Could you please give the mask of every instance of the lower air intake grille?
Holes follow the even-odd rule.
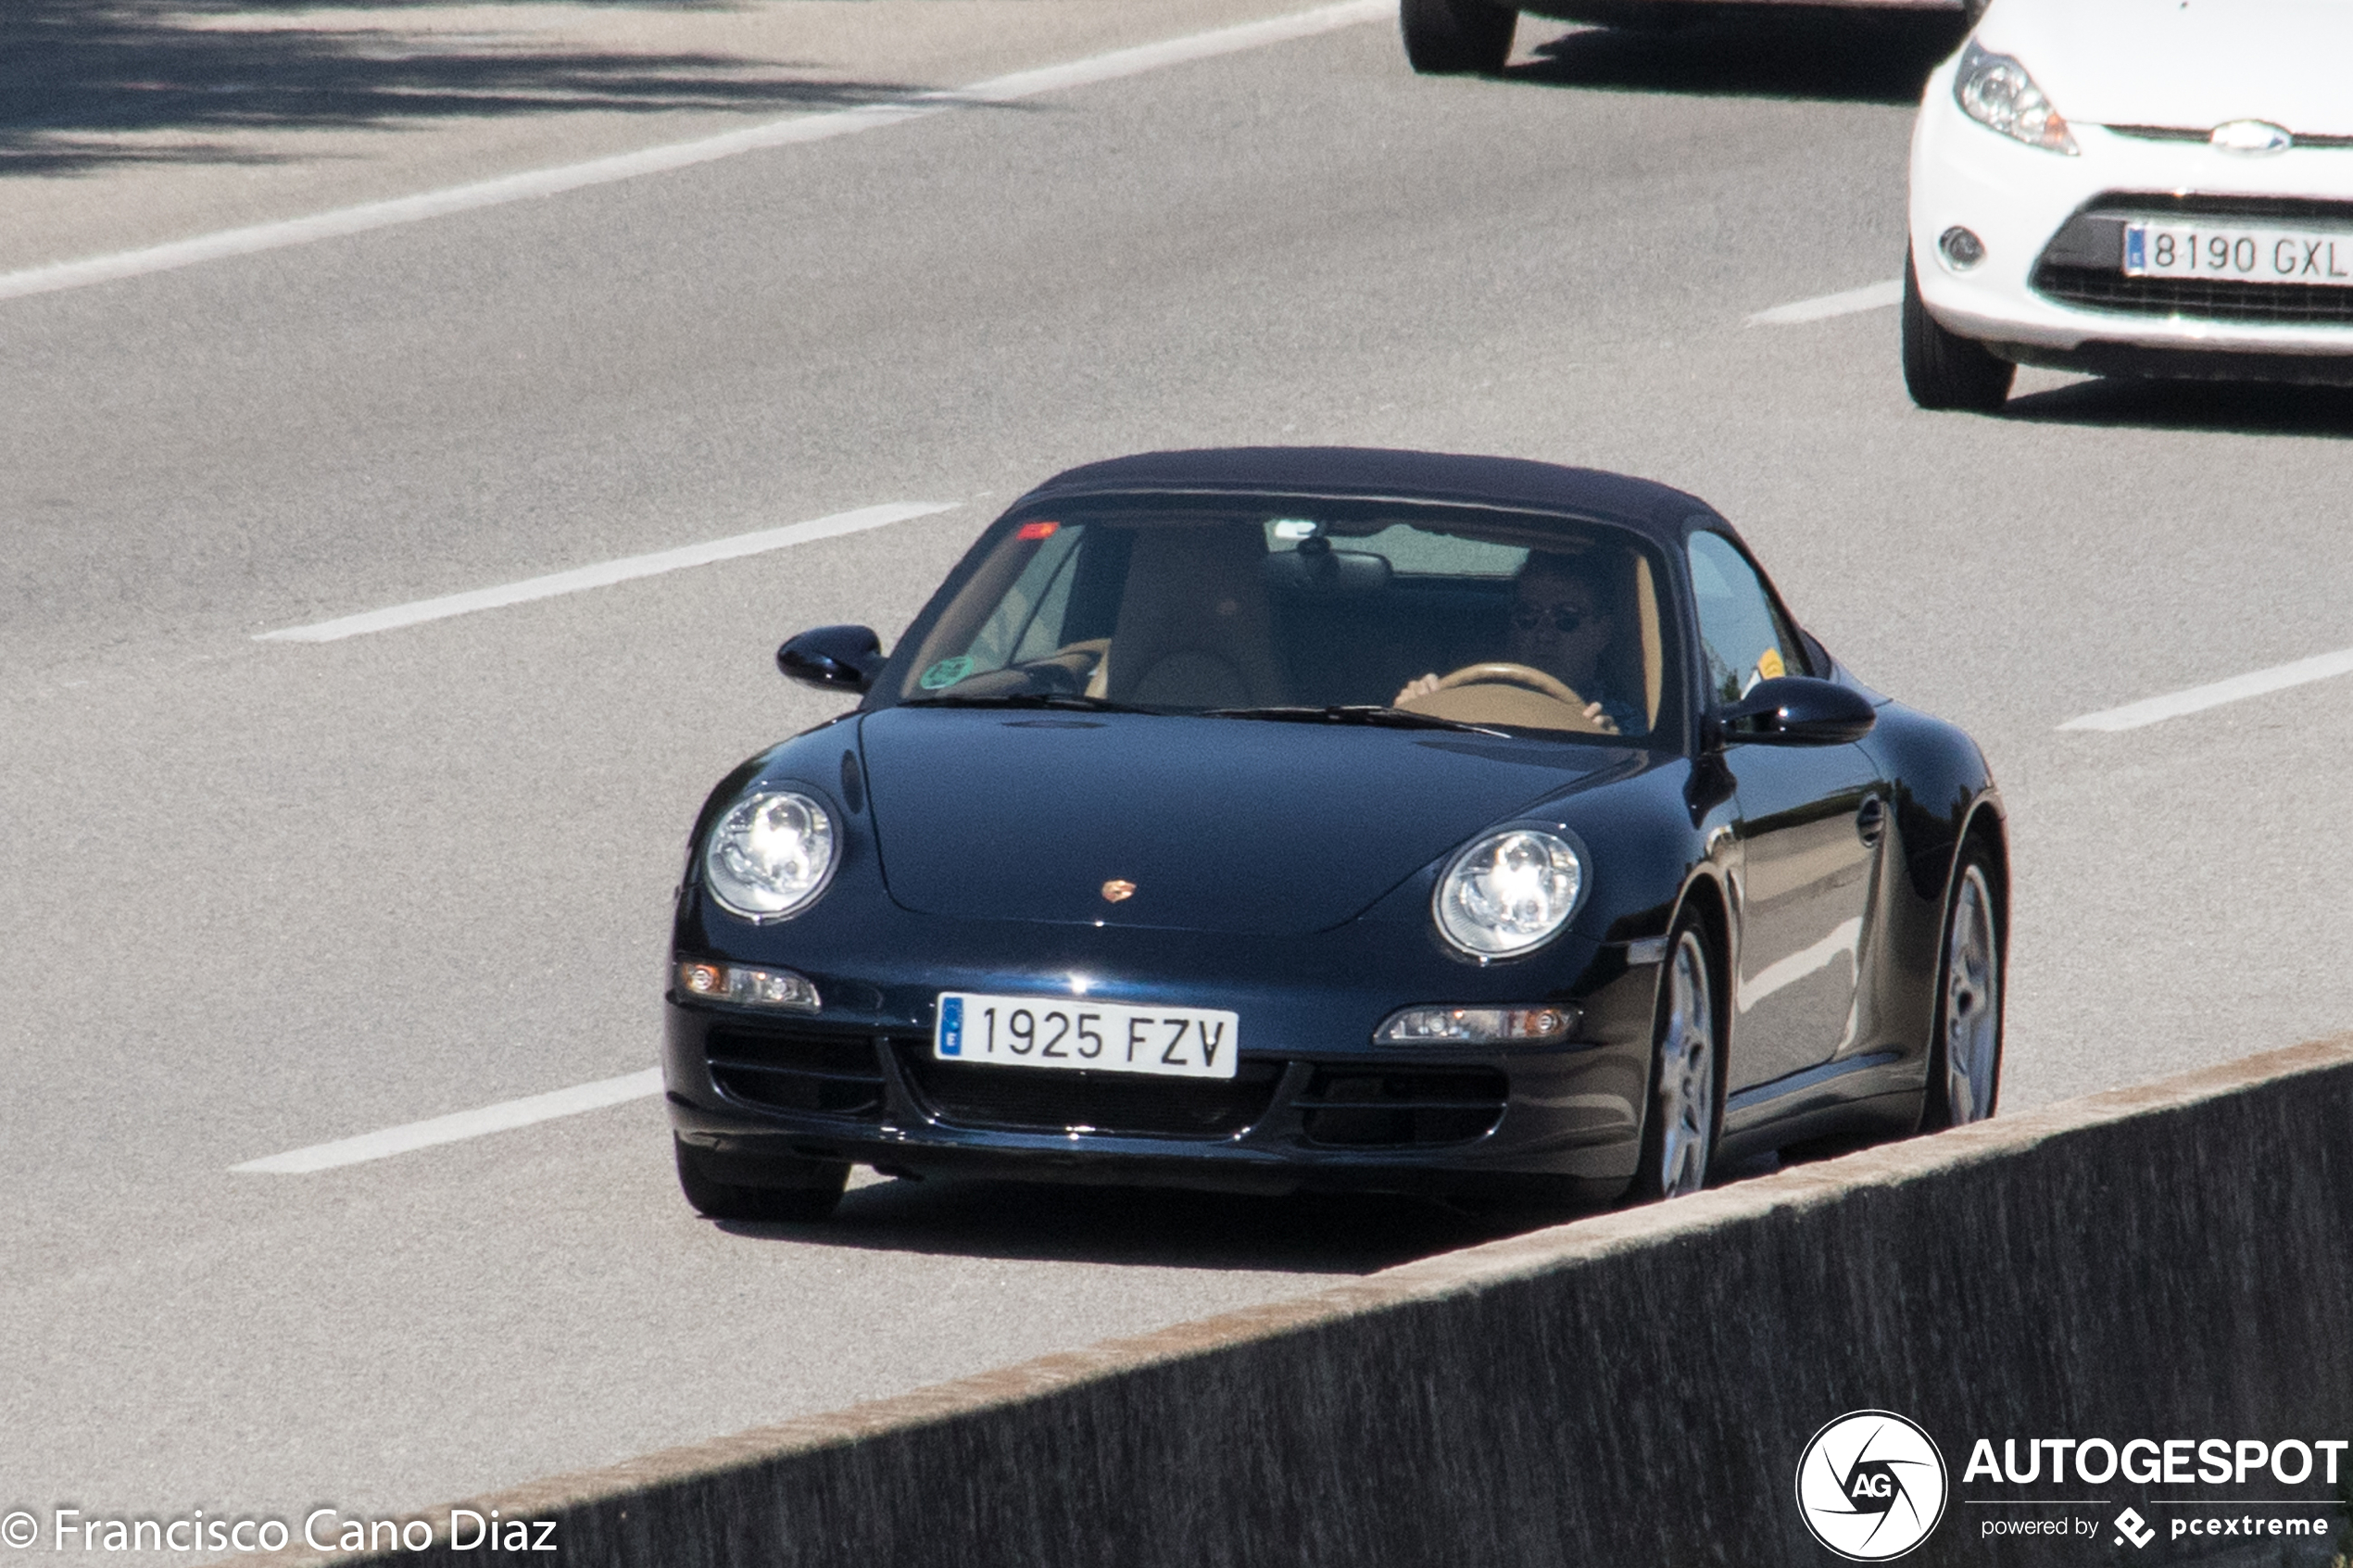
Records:
[[[728,1098],[766,1109],[879,1121],[884,1102],[884,1079],[875,1040],[871,1035],[829,1034],[805,1029],[782,1028],[774,1030],[712,1029],[705,1047],[715,1085]]]
[[[2049,297],[2078,306],[2150,315],[2187,317],[2204,320],[2291,324],[2342,324],[2353,321],[2353,287],[2126,276],[2121,273],[2045,265],[2036,272],[2035,289]]]
[[[941,1122],[978,1128],[1058,1133],[1082,1128],[1104,1134],[1205,1138],[1227,1137],[1247,1129],[1266,1112],[1284,1067],[1279,1062],[1242,1060],[1231,1081],[945,1062],[932,1058],[928,1038],[900,1041],[900,1063],[924,1101]]]
[[[2143,222],[2172,227],[2247,223],[2290,225],[2311,235],[2338,234],[2343,256],[2353,259],[2353,204],[2290,198],[2108,192],[2073,214],[2050,240],[2035,267],[2032,286],[2049,299],[2083,307],[2148,316],[2178,317],[2206,321],[2301,325],[2353,323],[2353,288],[2316,282],[2253,282],[2190,276],[2127,276],[2122,270],[2128,226]]]
[[[1312,1143],[1348,1147],[1425,1146],[1464,1142],[1485,1135],[1501,1120],[1508,1090],[1504,1074],[1491,1069],[1390,1069],[1376,1072],[1325,1068],[1314,1073],[1306,1093],[1292,1103],[1302,1112],[1305,1137]]]

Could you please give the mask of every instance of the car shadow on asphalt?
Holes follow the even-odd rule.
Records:
[[[1506,69],[1504,80],[1537,85],[1638,93],[1818,100],[1907,106],[1917,105],[1932,67],[1957,48],[1966,29],[1957,13],[1825,12],[1765,5],[1742,15],[1718,14],[1668,31],[1581,28],[1537,48],[1534,59]]]
[[[2026,422],[2254,435],[2353,438],[2353,388],[2253,383],[2095,378],[2014,397],[2003,408],[2003,418]]]
[[[1570,1212],[1477,1213],[1433,1199],[1400,1197],[1314,1194],[1275,1197],[1183,1190],[935,1178],[884,1181],[851,1188],[832,1219],[814,1224],[723,1223],[718,1228],[733,1236],[867,1250],[980,1258],[1214,1270],[1358,1275],[1578,1216]]]
[[[333,11],[388,9],[335,0],[202,6],[173,0],[151,5],[96,6],[84,0],[6,0],[0,6],[0,176],[71,174],[135,164],[256,164],[279,160],[224,140],[254,132],[416,126],[456,118],[671,111],[799,112],[854,107],[920,90],[901,82],[821,80],[804,62],[749,60],[718,55],[537,46],[525,32],[462,34],[337,24]],[[713,8],[704,0],[636,0],[682,12]]]

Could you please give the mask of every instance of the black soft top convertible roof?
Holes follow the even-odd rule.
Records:
[[[1670,548],[1680,546],[1686,523],[1696,516],[1721,523],[1714,508],[1689,494],[1649,481],[1608,472],[1516,458],[1357,447],[1229,447],[1146,453],[1079,466],[1055,475],[1032,490],[1016,507],[1079,495],[1221,492],[1416,500],[1490,505],[1612,521],[1633,527]]]

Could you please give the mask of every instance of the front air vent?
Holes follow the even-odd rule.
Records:
[[[822,1032],[802,1025],[770,1028],[713,1028],[707,1037],[706,1051],[714,1084],[730,1099],[763,1110],[878,1121],[884,1106],[884,1079],[875,1038],[870,1035]]]
[[[1350,1148],[1406,1147],[1463,1143],[1486,1135],[1501,1119],[1509,1089],[1504,1074],[1492,1069],[1329,1068],[1315,1072],[1305,1093],[1292,1102],[1302,1113],[1304,1135],[1310,1143]]]
[[[932,1056],[929,1038],[904,1038],[897,1043],[900,1066],[927,1110],[941,1123],[975,1129],[1195,1138],[1226,1138],[1244,1131],[1265,1115],[1283,1071],[1283,1063],[1243,1059],[1231,1080],[1161,1076],[1082,1070],[1051,1070],[941,1061]]]

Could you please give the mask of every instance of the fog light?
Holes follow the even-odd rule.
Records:
[[[799,973],[696,961],[682,961],[676,966],[679,990],[688,997],[749,1006],[818,1010],[821,1003],[812,982]]]
[[[1938,242],[1939,251],[1949,267],[1956,271],[1965,271],[1976,267],[1985,257],[1985,247],[1981,238],[1966,227],[1956,225],[1944,232]]]
[[[1485,1044],[1565,1040],[1579,1020],[1579,1010],[1567,1005],[1519,1008],[1419,1007],[1401,1010],[1385,1020],[1375,1033],[1375,1042],[1391,1044]]]

